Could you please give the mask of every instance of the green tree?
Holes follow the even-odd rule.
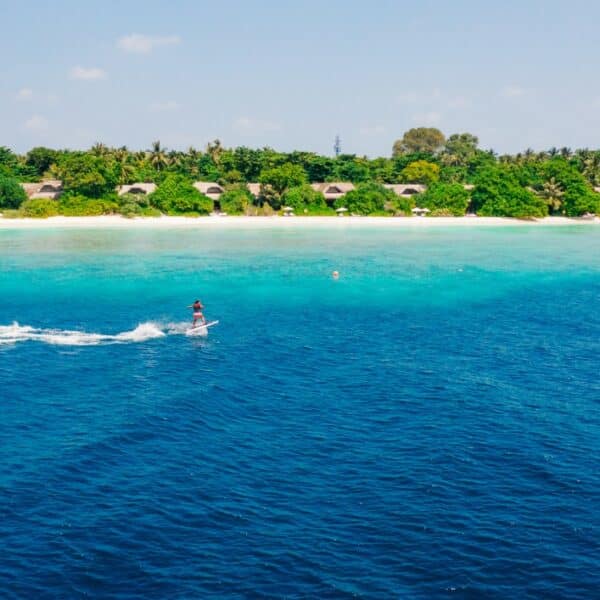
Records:
[[[183,213],[198,214],[209,214],[213,209],[213,201],[208,198],[195,189],[190,181],[183,176],[178,174],[167,174],[154,192],[149,197],[150,203],[164,213],[171,214]]]
[[[152,147],[149,153],[149,161],[152,166],[155,170],[160,171],[164,170],[169,164],[169,159],[166,152],[165,148],[161,146],[161,144],[159,140],[152,142]]]
[[[366,182],[370,180],[370,174],[368,160],[365,158],[359,158],[353,155],[342,154],[335,159],[334,166],[334,179],[344,181],[350,181],[354,183]]]
[[[262,169],[261,156],[261,151],[245,147],[238,147],[231,153],[232,157],[232,165],[228,168],[236,170],[241,173],[243,180],[247,182],[253,182],[257,180]],[[223,163],[226,157],[222,157],[222,161]]]
[[[57,160],[61,152],[50,148],[42,147],[35,147],[28,152],[26,156],[25,163],[33,169],[38,177],[43,176],[48,170]]]
[[[469,191],[465,189],[463,185],[458,183],[434,183],[423,193],[419,195],[419,206],[430,209],[434,215],[435,213],[442,214],[447,213],[455,216],[463,216],[465,213],[469,204]]]
[[[282,196],[289,188],[298,186],[304,184],[307,179],[306,173],[302,167],[287,163],[282,166],[264,170],[259,177],[259,181],[261,185],[261,196],[262,202],[267,202],[275,209],[280,208]]]
[[[57,176],[62,180],[65,191],[83,195],[92,198],[99,198],[114,191],[118,179],[114,162],[110,157],[98,156],[88,153],[79,152],[62,155],[56,165]]]
[[[252,195],[244,184],[237,184],[229,187],[220,197],[219,202],[221,210],[229,214],[243,214],[247,212],[248,207],[252,205],[253,199]]]
[[[441,155],[442,164],[450,166],[464,166],[476,153],[478,145],[478,138],[470,133],[463,133],[459,134],[453,134],[447,139]]]
[[[327,208],[324,196],[321,192],[314,190],[308,183],[288,189],[283,196],[283,204],[292,207],[297,213],[305,210],[323,210]]]
[[[552,214],[561,212],[564,195],[564,191],[561,185],[552,176],[549,180],[543,183],[541,191],[539,193],[540,197],[544,199],[548,207],[549,212]]]
[[[17,177],[19,174],[19,159],[17,155],[12,152],[9,148],[4,146],[0,146],[0,175]]]
[[[394,142],[392,153],[393,157],[406,153],[419,152],[425,152],[433,154],[437,153],[443,148],[445,141],[445,137],[439,129],[435,128],[420,127],[411,129],[405,133],[401,139]]]
[[[485,216],[496,216],[520,218],[542,217],[547,215],[547,207],[544,201],[529,190],[521,186],[515,176],[508,167],[495,166],[483,169],[478,175],[475,187],[472,193],[472,209],[480,215]]]
[[[423,160],[419,160],[410,164],[400,172],[403,181],[413,183],[420,183],[428,185],[438,181],[440,176],[440,167],[436,164],[428,162]]]
[[[347,193],[342,197],[337,199],[334,205],[337,208],[344,207],[354,214],[366,215],[375,213],[379,213],[396,206],[397,197],[395,193],[379,184],[372,182],[357,185],[356,189]]]
[[[219,165],[221,157],[224,152],[224,149],[219,139],[216,139],[212,142],[208,142],[206,149],[206,153],[210,156],[212,160],[215,165]]]
[[[23,202],[27,200],[27,196],[24,190],[16,178],[0,174],[0,209],[17,209]]]
[[[562,199],[562,211],[568,216],[578,216],[587,213],[596,213],[600,212],[600,195],[594,192],[591,186],[584,176],[571,164],[564,157],[557,157],[545,163],[543,170],[545,178],[549,181],[553,179],[564,191],[564,195]]]

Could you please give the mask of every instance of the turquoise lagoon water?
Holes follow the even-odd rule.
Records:
[[[205,598],[209,597],[364,598],[591,598],[597,594],[600,569],[600,383],[600,227],[439,229],[341,229],[337,227],[260,230],[78,230],[0,231],[0,539],[0,588],[4,598]],[[220,321],[207,338],[186,338],[187,307],[197,296],[205,303],[207,316]],[[332,269],[341,271],[340,281],[330,279]]]

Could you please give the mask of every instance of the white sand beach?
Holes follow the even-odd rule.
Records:
[[[276,228],[316,227],[356,228],[365,227],[407,228],[466,227],[521,227],[544,226],[571,226],[576,225],[587,226],[600,225],[600,218],[586,219],[559,217],[550,217],[534,220],[523,220],[495,217],[313,217],[289,217],[275,216],[271,217],[241,216],[211,217],[184,217],[174,216],[127,218],[117,215],[107,215],[88,217],[72,217],[58,216],[45,219],[23,218],[16,219],[0,217],[0,229],[41,229],[64,228],[209,228]]]

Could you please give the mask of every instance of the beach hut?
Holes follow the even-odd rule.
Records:
[[[414,207],[412,210],[413,215],[420,217],[422,217],[429,213],[431,211],[427,208]]]
[[[213,182],[196,181],[193,185],[199,192],[208,197],[214,201],[218,201],[221,196],[224,192],[224,188],[217,183]]]
[[[348,209],[344,207],[339,207],[341,208],[336,209],[337,216],[339,217],[343,217],[348,210]]]
[[[58,180],[42,180],[44,181],[33,183],[22,183],[21,185],[29,198],[42,198],[57,199],[62,194],[63,190],[62,181]]]
[[[290,217],[295,216],[293,207],[287,206],[286,206],[282,208],[283,216],[288,217]]]
[[[384,187],[393,191],[397,195],[404,198],[408,198],[417,194],[425,192],[427,188],[424,184],[412,183],[407,184],[384,184]]]
[[[323,182],[321,183],[314,183],[310,185],[314,190],[322,193],[327,203],[331,205],[338,199],[342,197],[347,193],[355,189],[354,183],[346,182]]]
[[[143,182],[137,182],[137,183],[118,186],[117,191],[118,195],[121,196],[126,194],[141,195],[148,195],[152,193],[156,190],[157,186],[155,183]]]

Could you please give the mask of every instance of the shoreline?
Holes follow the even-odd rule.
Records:
[[[272,216],[268,217],[253,216],[201,217],[170,216],[126,218],[119,215],[104,215],[102,216],[72,217],[58,216],[44,219],[26,218],[8,219],[0,217],[0,230],[31,229],[75,228],[229,228],[241,227],[253,229],[281,227],[287,228],[321,226],[332,226],[338,228],[354,228],[365,226],[400,228],[471,227],[496,227],[559,226],[600,225],[600,218],[584,219],[561,217],[546,217],[542,219],[526,220],[498,217],[338,217],[331,216],[295,217]]]

